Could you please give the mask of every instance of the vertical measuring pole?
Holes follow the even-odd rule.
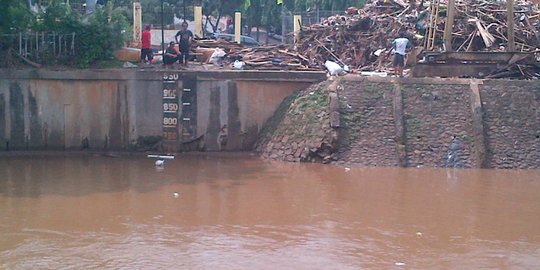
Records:
[[[241,31],[242,27],[241,22],[242,24],[241,13],[239,12],[235,12],[235,43],[236,41],[239,45],[241,42]]]
[[[181,119],[181,129],[180,138],[181,142],[187,142],[192,141],[196,138],[197,128],[197,81],[195,77],[184,76],[182,83],[181,104],[181,114],[179,118]]]
[[[178,99],[179,89],[179,73],[165,73],[163,76],[162,103],[163,115],[162,119],[163,131],[163,150],[170,153],[177,152],[178,144],[178,121],[179,103]]]
[[[445,26],[444,35],[444,42],[446,51],[450,52],[453,51],[452,44],[452,34],[454,22],[455,6],[455,0],[450,0],[448,1],[447,14],[447,18]]]
[[[514,52],[515,50],[515,38],[514,27],[515,23],[514,16],[514,0],[507,0],[507,23],[508,31],[507,29],[508,40],[507,51],[510,52]]]

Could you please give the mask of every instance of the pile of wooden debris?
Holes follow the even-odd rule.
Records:
[[[303,27],[298,40],[290,49],[283,46],[271,46],[252,48],[245,48],[238,44],[222,40],[198,40],[196,46],[204,48],[223,48],[231,61],[242,59],[248,68],[255,69],[302,70],[325,70],[324,64],[327,60],[334,61],[355,71],[390,71],[392,59],[392,41],[402,33],[411,41],[412,48],[409,52],[408,63],[414,65],[425,48],[429,33],[434,33],[431,37],[432,46],[426,51],[437,52],[445,51],[443,39],[447,10],[446,4],[441,1],[419,0],[371,0],[361,9],[352,7],[346,10],[345,15],[337,15],[324,19],[321,23]],[[508,36],[506,2],[485,0],[457,0],[451,42],[453,52],[492,52],[507,51]],[[540,51],[540,11],[534,2],[522,0],[515,0],[515,51],[520,52],[530,52],[532,57]],[[495,73],[481,75],[495,78],[506,77],[532,79],[540,77],[540,68],[537,61],[532,61],[528,58],[510,62]],[[433,14],[437,14],[437,19],[432,22]],[[440,2],[436,7],[431,5]]]
[[[426,36],[429,32],[431,7],[431,1],[415,1],[391,0],[389,1],[371,1],[361,9],[349,8],[345,15],[340,16],[336,15],[325,20],[320,24],[302,28],[301,38],[296,45],[296,50],[302,53],[306,59],[310,59],[309,66],[323,68],[325,61],[329,59],[349,66],[354,69],[361,70],[390,70],[391,60],[392,41],[402,32],[411,40],[413,47],[409,56],[409,62],[415,62],[420,51],[424,48]],[[490,1],[486,0],[468,1],[461,1],[457,0],[456,9],[452,38],[453,51],[462,52],[489,51],[505,51],[507,42],[506,5],[505,1]],[[529,1],[516,1],[515,32],[516,50],[522,52],[537,52],[540,44],[540,37],[538,29],[540,25],[540,12],[537,5]],[[447,9],[446,4],[440,4],[438,8],[438,17],[434,24],[434,42],[433,51],[444,51],[443,38]],[[527,78],[534,77],[535,72],[525,72],[521,75]],[[526,68],[537,68],[530,65]]]

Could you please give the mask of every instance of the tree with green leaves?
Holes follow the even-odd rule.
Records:
[[[12,61],[12,56],[11,58],[15,38],[15,34],[25,31],[32,22],[32,15],[24,2],[17,0],[3,0],[0,6],[0,33],[2,36],[0,39],[0,58],[4,60],[9,65]]]
[[[5,54],[2,58],[8,65],[12,64],[12,57],[16,53],[13,48],[17,42],[19,33],[34,32],[42,32],[47,33],[52,32],[68,34],[74,33],[76,40],[76,57],[68,59],[60,64],[76,65],[80,67],[87,67],[92,63],[98,60],[104,60],[112,58],[114,51],[124,45],[130,32],[130,24],[120,10],[114,8],[111,2],[105,7],[97,9],[95,13],[87,17],[83,17],[76,12],[72,11],[68,0],[46,0],[41,9],[31,10],[33,3],[16,0],[2,0],[7,1],[0,5],[0,33],[3,39],[0,39],[1,53]],[[56,64],[60,62],[55,57],[44,57],[45,64]]]

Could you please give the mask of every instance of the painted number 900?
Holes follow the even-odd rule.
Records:
[[[164,89],[163,92],[163,97],[166,98],[176,98],[177,94],[176,96],[176,89]]]

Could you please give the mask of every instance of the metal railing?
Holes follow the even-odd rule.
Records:
[[[25,32],[27,33],[11,34],[4,34],[0,35],[6,40],[12,40],[12,47],[19,56],[36,62],[40,62],[46,59],[68,57],[72,57],[76,55],[76,37],[75,33],[43,32]]]

